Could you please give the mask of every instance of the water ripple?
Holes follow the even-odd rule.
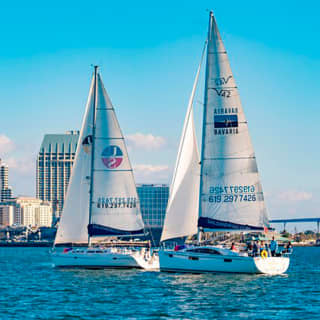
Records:
[[[320,312],[320,248],[296,248],[292,257],[292,261],[287,275],[281,276],[213,274],[198,275],[157,273],[138,270],[93,270],[53,269],[47,248],[0,248],[0,319],[90,319],[241,319],[317,319]]]

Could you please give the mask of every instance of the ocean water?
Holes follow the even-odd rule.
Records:
[[[282,276],[211,274],[198,275],[161,273],[138,270],[93,270],[59,269],[53,268],[47,248],[0,248],[0,319],[197,319],[320,319],[320,247],[308,247],[306,248],[295,248],[287,274]]]

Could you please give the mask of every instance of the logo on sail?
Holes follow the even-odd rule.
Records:
[[[114,169],[118,167],[119,167],[122,162],[123,158],[123,153],[121,149],[117,146],[113,145],[111,146],[109,146],[104,149],[101,155],[101,158],[104,165],[109,169]]]
[[[238,115],[236,114],[226,114],[222,115],[215,115],[214,118],[214,134],[218,135],[231,134],[237,134],[238,132]]]
[[[231,96],[232,91],[229,89],[222,89],[212,88],[216,93],[219,96],[225,98],[230,98]]]
[[[92,142],[93,142],[92,135],[89,135],[85,137],[82,142],[82,146],[85,153],[89,154],[91,150]]]
[[[229,76],[227,77],[223,77],[217,78],[214,80],[216,85],[219,86],[223,86],[221,85],[227,84],[232,77],[233,76]]]

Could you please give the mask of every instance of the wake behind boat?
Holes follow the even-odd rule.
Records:
[[[120,129],[113,106],[104,87],[97,67],[95,67],[78,145],[76,155],[66,199],[56,237],[52,257],[55,267],[122,267],[139,267],[135,260],[131,255],[137,249],[134,241],[130,242],[130,247],[121,248],[115,243],[113,248],[105,248],[98,243],[97,239],[106,238],[135,238],[144,235],[144,227],[132,169],[128,156],[123,135]],[[77,246],[86,244],[84,248]],[[68,248],[71,243],[73,248]]]
[[[190,99],[179,148],[161,240],[165,241],[194,235],[198,233],[199,239],[197,246],[180,250],[167,250],[163,249],[159,250],[160,271],[198,272],[262,273],[271,275],[284,273],[288,269],[289,259],[286,255],[268,256],[268,254],[249,255],[248,252],[236,253],[229,249],[213,246],[203,245],[201,241],[201,231],[242,233],[253,232],[262,232],[269,227],[268,219],[254,151],[249,134],[247,123],[240,100],[238,90],[229,63],[226,51],[219,32],[212,12],[210,12],[209,29],[207,43],[207,57],[205,77],[204,107],[202,139],[201,162],[199,157],[193,118],[193,99],[196,82]],[[196,83],[199,75],[198,68]]]

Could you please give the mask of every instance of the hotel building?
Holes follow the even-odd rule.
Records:
[[[18,197],[4,202],[0,203],[0,225],[4,225],[9,226],[13,224],[21,225],[26,226],[39,226],[52,227],[52,208],[50,203],[41,200],[36,198],[30,197]]]
[[[68,185],[75,156],[79,135],[79,131],[67,131],[66,134],[46,134],[43,139],[37,159],[36,186],[36,197],[42,200],[51,202],[54,214],[57,218],[61,214]]]

